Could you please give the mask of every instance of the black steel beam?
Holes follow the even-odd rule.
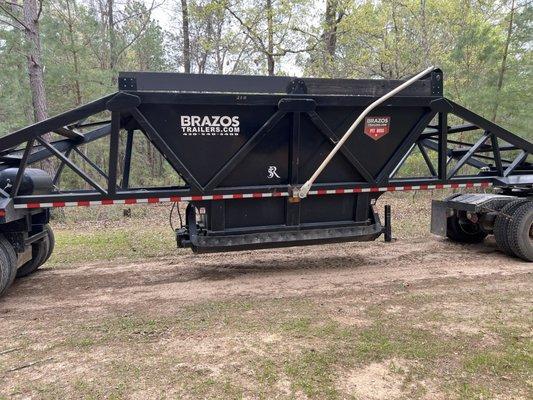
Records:
[[[16,204],[36,202],[69,201],[96,201],[104,199],[147,199],[153,197],[165,198],[173,196],[191,196],[195,193],[188,188],[177,188],[173,189],[165,188],[154,188],[150,190],[144,188],[131,190],[119,190],[112,196],[104,196],[100,193],[96,191],[90,191],[84,190],[44,195],[30,195],[18,196],[14,199]],[[448,181],[442,181],[438,179],[429,177],[417,178],[401,178],[391,179],[387,185],[410,186],[416,185],[456,183],[497,182],[497,177],[491,176],[479,176],[460,176]],[[372,186],[364,182],[339,182],[335,183],[314,184],[312,188],[318,190],[325,189],[351,188],[356,187],[367,188]],[[227,187],[217,188],[213,190],[213,194],[251,193],[265,191],[265,186],[252,186],[248,187]],[[268,187],[268,191],[286,192],[290,189],[290,185],[273,185]]]
[[[109,179],[107,174],[95,163],[87,156],[81,151],[76,147],[72,149],[84,160],[93,168],[95,169],[97,173],[107,180]]]
[[[233,170],[251,151],[274,127],[287,113],[278,109],[250,138],[211,179],[203,188],[205,191],[209,191],[213,189],[225,178],[230,174]]]
[[[105,126],[86,133],[83,136],[84,139],[82,143],[69,139],[63,139],[49,143],[57,150],[64,153],[70,148],[81,145],[86,144],[106,136],[110,134],[110,125]],[[28,157],[28,164],[32,164],[43,160],[53,155],[54,154],[45,147],[34,145],[34,152]],[[1,157],[3,161],[17,165],[19,164],[22,156],[22,151],[17,150],[11,153],[9,156]]]
[[[93,180],[83,171],[60,152],[52,146],[39,137],[37,139],[41,144],[47,148],[56,156],[68,166],[79,176],[103,195],[107,195],[106,191],[99,185]]]
[[[19,130],[6,136],[0,138],[0,150],[4,150],[13,148],[31,139],[34,139],[44,134],[48,133],[77,121],[105,110],[107,101],[115,95],[112,94],[92,102],[80,107],[58,115]]]
[[[324,94],[363,95],[376,97],[384,95],[404,82],[403,80],[381,80],[377,86],[376,81],[371,79],[333,79],[311,78],[300,78],[281,76],[218,75],[212,74],[191,74],[156,72],[119,72],[119,90],[132,91],[159,91],[241,93],[288,93],[293,82],[298,81],[305,89],[307,94]],[[441,95],[442,91],[434,93],[430,75],[425,79],[419,80],[401,92],[400,96],[418,96]]]
[[[118,155],[119,149],[120,121],[120,112],[116,111],[112,113],[111,126],[110,140],[109,145],[109,154],[108,171],[109,175],[107,180],[108,184],[107,190],[110,196],[116,192],[117,180]]]
[[[277,106],[282,99],[293,98],[303,99],[303,98],[315,101],[317,107],[326,106],[366,107],[377,99],[373,96],[339,96],[331,95],[327,96],[311,95],[299,95],[257,94],[248,94],[237,99],[234,94],[214,93],[183,93],[161,92],[131,92],[135,95],[140,98],[142,104],[157,104],[155,105],[167,104],[215,105],[213,106],[228,105],[245,105],[249,106],[260,105]],[[387,100],[383,106],[418,107],[426,107],[435,97],[426,96],[422,97],[406,97],[396,96]]]
[[[516,168],[519,165],[527,158],[528,154],[526,151],[521,151],[517,156],[511,164],[507,167],[503,173],[503,177],[508,177]]]
[[[487,132],[490,132],[508,143],[512,144],[523,150],[529,154],[533,153],[533,143],[530,142],[518,136],[513,134],[505,129],[482,117],[465,108],[454,102],[449,101],[453,108],[452,114],[462,118],[475,125]]]
[[[375,180],[371,173],[366,169],[346,146],[341,146],[340,151],[347,160],[366,181],[371,183],[375,183]],[[313,123],[319,130],[323,134],[329,139],[331,143],[335,146],[339,140],[339,138],[328,126],[318,114],[315,110],[307,113]]]
[[[417,144],[419,150],[422,155],[431,175],[435,177],[439,176],[438,175],[436,170],[435,169],[431,159],[428,154],[424,146],[419,142]]]
[[[176,171],[191,187],[198,192],[202,192],[203,188],[197,180],[180,160],[174,152],[160,136],[157,131],[137,108],[134,108],[129,111],[140,126],[141,129],[144,133],[161,153]]]
[[[405,138],[384,167],[377,176],[376,181],[379,184],[386,182],[393,170],[395,170],[398,163],[403,159],[405,155],[411,148],[418,138],[419,136],[436,114],[436,111],[426,111],[414,127]]]
[[[15,198],[18,193],[23,177],[24,173],[28,160],[30,154],[34,144],[34,138],[28,141],[21,160],[17,173],[14,184],[11,191],[11,197]]]
[[[65,137],[75,140],[79,141],[83,141],[83,137],[84,136],[79,133],[74,131],[74,130],[63,127],[61,127],[54,130],[53,131],[53,132]]]
[[[132,154],[134,134],[134,130],[128,130],[127,135],[125,153],[124,161],[123,170],[122,184],[121,185],[123,189],[127,189],[129,186],[130,171],[131,167]]]
[[[456,164],[452,170],[448,173],[448,179],[452,178],[467,162],[472,156],[480,146],[482,146],[489,137],[490,137],[491,133],[486,131],[481,137],[463,156]]]
[[[424,139],[420,141],[425,147],[435,151],[439,152],[439,158],[444,158],[444,167],[447,163],[447,158],[449,157],[453,160],[453,153],[451,149],[447,149],[443,152],[440,151],[440,143],[429,139]],[[468,159],[467,164],[479,169],[483,168],[488,167],[488,165],[478,160],[474,159]],[[446,176],[443,178],[440,175],[440,170],[439,172],[439,178],[442,179],[446,179]]]

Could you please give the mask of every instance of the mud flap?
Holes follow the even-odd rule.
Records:
[[[433,234],[441,236],[446,236],[447,232],[447,206],[446,201],[438,200],[432,200],[431,222],[431,226],[430,230]]]

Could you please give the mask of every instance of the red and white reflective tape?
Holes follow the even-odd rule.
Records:
[[[171,202],[179,202],[211,200],[247,199],[277,197],[289,197],[289,192],[277,192],[259,193],[247,193],[215,195],[178,196],[162,197],[153,197],[141,199],[127,199],[113,200],[109,199],[90,201],[78,201],[66,202],[62,201],[16,204],[15,209],[30,209],[60,207],[82,207],[102,205],[114,205],[151,204]],[[406,185],[400,186],[389,186],[383,187],[322,189],[309,191],[308,195],[323,195],[346,194],[360,193],[405,191],[468,188],[486,188],[493,185],[489,182],[468,182],[466,183],[438,184]]]
[[[465,183],[441,184],[429,184],[415,185],[393,186],[381,187],[359,188],[324,189],[314,190],[309,191],[308,195],[317,195],[340,194],[359,193],[382,192],[408,191],[415,190],[427,190],[465,188],[486,188],[492,186],[492,183],[488,182],[480,182],[476,183],[470,182]]]

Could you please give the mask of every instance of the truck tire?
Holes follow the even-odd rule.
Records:
[[[482,230],[479,224],[469,223],[461,223],[456,213],[451,217],[447,218],[447,237],[452,240],[457,242],[466,243],[477,243],[482,242],[487,235],[487,233]]]
[[[17,257],[14,249],[10,242],[2,235],[0,235],[0,296],[2,296],[10,286],[15,278],[17,265]]]
[[[533,202],[527,201],[514,211],[508,224],[508,242],[510,248],[516,256],[530,262],[533,261]]]
[[[16,272],[16,277],[19,278],[24,277],[32,273],[37,270],[40,266],[44,264],[49,251],[49,239],[46,235],[42,240],[32,243],[32,259],[21,266],[20,266]]]
[[[518,208],[528,200],[523,199],[519,199],[510,202],[503,207],[500,212],[496,218],[493,230],[497,246],[500,250],[506,254],[511,256],[515,255],[513,251],[510,246],[508,238],[508,229],[509,223],[514,212]]]
[[[47,232],[48,236],[49,248],[46,256],[43,262],[43,264],[49,259],[52,254],[55,247],[55,237],[52,229],[49,224],[46,224],[44,228]]]

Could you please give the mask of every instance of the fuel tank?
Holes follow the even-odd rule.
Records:
[[[53,193],[55,190],[52,179],[48,173],[40,169],[32,168],[26,168],[23,177],[18,193],[18,195],[36,195]],[[16,179],[18,168],[7,168],[7,169],[0,171],[0,188],[10,194]]]

